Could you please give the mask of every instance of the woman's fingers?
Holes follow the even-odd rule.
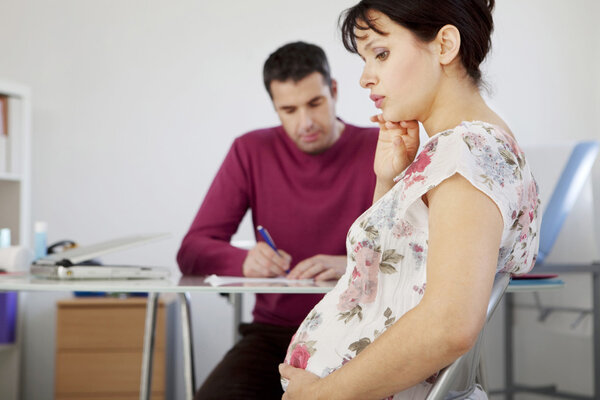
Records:
[[[377,114],[379,115],[374,115],[370,117],[370,120],[378,124],[380,129],[385,129],[384,125],[385,123],[385,121],[382,114]]]
[[[419,126],[418,121],[414,120],[410,121],[403,121],[402,120],[401,125],[405,130],[406,128],[406,133],[413,138],[418,137],[419,135]]]
[[[399,129],[403,130],[403,128],[401,124],[401,122],[398,122],[386,121],[385,124],[386,129],[392,130],[395,129]]]
[[[400,124],[404,127],[408,129],[414,128],[418,128],[418,121],[414,120],[409,120],[411,121],[401,121]]]

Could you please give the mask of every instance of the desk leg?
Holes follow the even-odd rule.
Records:
[[[242,318],[242,304],[243,300],[242,293],[229,293],[229,301],[233,308],[234,313],[233,324],[233,344],[235,345],[241,338],[239,331],[239,326],[241,322]]]
[[[592,335],[594,343],[592,344],[594,353],[593,366],[592,370],[594,375],[594,399],[600,398],[600,272],[593,271],[592,275],[593,281],[592,293],[593,299],[593,335]]]
[[[151,384],[153,353],[155,337],[155,328],[157,308],[158,293],[153,292],[148,293],[146,315],[144,337],[142,360],[140,392],[140,400],[149,400],[151,393]]]
[[[505,293],[505,319],[504,323],[505,345],[505,387],[506,393],[505,400],[513,400],[514,396],[513,395],[514,380],[513,369],[514,362],[513,357],[513,332],[514,316],[513,312],[514,302],[513,293]]]
[[[192,325],[190,303],[190,295],[187,293],[179,293],[180,311],[183,347],[184,373],[186,400],[192,400],[196,389],[195,378],[194,358],[192,332]]]

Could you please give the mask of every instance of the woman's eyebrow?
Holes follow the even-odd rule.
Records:
[[[377,39],[378,38],[374,38],[367,42],[363,49],[363,53],[365,53],[369,51],[373,46],[373,44]],[[357,53],[365,62],[365,57],[359,51],[358,53],[358,49],[357,48]],[[362,40],[366,40],[367,36],[368,35],[366,35],[359,38],[357,39]]]
[[[378,38],[373,38],[364,45],[364,50],[367,51],[371,49],[373,45],[373,44],[377,39]],[[360,37],[359,40],[366,40],[368,37],[368,35],[367,35]]]

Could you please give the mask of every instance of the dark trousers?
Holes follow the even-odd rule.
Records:
[[[297,327],[284,327],[258,323],[240,324],[239,331],[243,338],[229,351],[211,373],[196,394],[195,400],[210,400],[214,399],[225,400],[239,400],[258,399],[262,400],[275,399],[281,399],[283,392],[281,386],[278,365],[284,360],[288,346],[293,335],[297,331]]]

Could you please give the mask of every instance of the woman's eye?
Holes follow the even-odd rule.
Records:
[[[382,51],[378,53],[377,53],[375,57],[377,59],[381,61],[385,60],[388,56],[389,55],[389,51]]]

